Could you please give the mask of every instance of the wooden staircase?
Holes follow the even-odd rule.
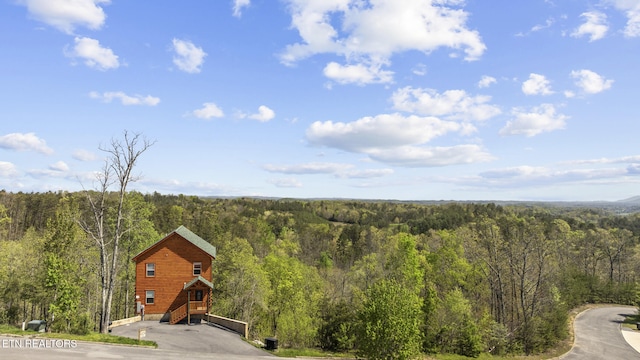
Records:
[[[205,314],[208,308],[207,303],[203,301],[192,301],[182,305],[170,312],[170,318],[169,322],[171,325],[175,324],[179,322],[186,317],[187,317],[188,313],[193,314]]]
[[[170,312],[170,319],[169,323],[172,325],[177,323],[183,319],[187,316],[187,302],[174,310]]]

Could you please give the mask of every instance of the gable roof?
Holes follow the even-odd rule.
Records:
[[[189,282],[184,284],[183,289],[184,290],[186,290],[195,284],[199,281],[201,282],[210,288],[213,289],[213,284],[209,281],[202,277],[202,276],[199,275],[193,279]]]
[[[215,259],[216,257],[216,248],[212,245],[182,225],[161,239],[140,252],[132,258],[135,262],[137,258],[151,249],[155,247],[171,236],[173,233],[177,234]]]

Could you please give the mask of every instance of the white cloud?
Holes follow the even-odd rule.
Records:
[[[312,174],[334,174],[343,172],[353,167],[354,165],[338,163],[325,163],[313,162],[309,163],[290,165],[278,165],[268,164],[262,167],[269,172],[301,175]]]
[[[589,36],[591,42],[601,39],[605,36],[609,28],[607,24],[607,17],[604,13],[597,11],[590,12],[586,12],[580,15],[581,17],[585,19],[585,23],[581,24],[578,28],[574,30],[571,35],[573,37],[581,37],[586,35]]]
[[[623,164],[631,164],[640,163],[640,155],[636,155],[634,156],[628,156],[616,158],[604,158],[581,160],[577,160],[573,161],[565,162],[565,164],[577,165],[590,164],[614,164],[618,163]]]
[[[636,0],[609,0],[609,2],[612,2],[617,9],[625,12],[628,20],[626,26],[624,30],[624,35],[627,37],[636,37],[640,36],[640,3]]]
[[[233,16],[237,17],[241,17],[242,9],[249,6],[250,4],[250,0],[234,0],[233,3],[234,3],[233,8]]]
[[[5,178],[7,178],[15,176],[19,173],[18,172],[14,164],[10,163],[11,162],[0,161],[0,177]]]
[[[418,64],[412,69],[412,73],[418,76],[425,76],[427,73],[427,66],[424,64]]]
[[[100,45],[99,41],[91,38],[83,37],[76,37],[74,41],[75,45],[72,51],[65,51],[65,53],[68,57],[85,59],[84,60],[85,65],[89,67],[104,71],[106,70],[118,68],[120,65],[117,54],[116,56],[111,49],[103,47]]]
[[[372,117],[365,117],[350,123],[336,122],[329,121],[312,123],[306,132],[306,137],[312,145],[331,147],[353,152],[367,152],[373,149],[382,148],[390,148],[412,144],[418,144],[425,143],[437,137],[442,136],[450,132],[460,131],[463,127],[456,122],[444,121],[434,117],[420,117],[413,115],[406,117],[400,114],[383,114]]]
[[[537,74],[531,73],[528,80],[524,81],[522,85],[522,90],[524,94],[529,95],[547,95],[554,94],[550,87],[550,83],[544,75]]]
[[[97,92],[90,92],[89,96],[94,99],[99,99],[106,103],[110,103],[115,99],[120,100],[121,104],[126,106],[133,105],[138,105],[155,106],[160,103],[160,99],[149,95],[145,96],[139,95],[128,95],[123,92],[120,91],[116,92],[105,92],[101,94]]]
[[[275,112],[267,106],[261,105],[258,109],[258,113],[247,116],[251,119],[257,120],[261,122],[267,122],[271,120],[275,117]]]
[[[618,181],[622,177],[630,175],[636,175],[628,168],[608,168],[574,169],[568,168],[556,169],[548,167],[535,167],[527,165],[493,170],[480,173],[478,178],[474,179],[475,185],[494,187],[517,187],[544,186],[550,184],[556,185],[562,183],[577,183],[611,181]]]
[[[212,195],[234,195],[245,194],[233,187],[215,183],[198,181],[185,181],[174,179],[152,179],[144,177],[146,178],[136,182],[136,190],[144,192],[153,192],[155,191],[167,193],[197,194]]]
[[[302,187],[302,183],[298,180],[294,178],[284,178],[280,179],[271,179],[267,181],[277,187],[284,188],[298,188]]]
[[[323,72],[326,77],[335,81],[341,84],[355,84],[362,85],[374,83],[387,83],[392,82],[394,73],[391,71],[380,70],[380,65],[372,65],[368,66],[364,64],[346,65],[341,65],[335,62],[331,62],[324,68]]]
[[[606,78],[590,70],[582,69],[582,70],[571,71],[571,76],[576,80],[576,84],[584,93],[591,94],[596,94],[611,88],[614,81]]]
[[[54,27],[68,34],[72,34],[77,26],[82,26],[94,30],[100,29],[104,24],[106,16],[103,9],[100,4],[110,5],[110,0],[22,0],[18,2],[24,4],[27,8],[30,15],[37,20]]]
[[[317,146],[325,146],[356,153],[362,153],[368,155],[370,159],[381,162],[398,166],[415,167],[427,167],[488,161],[492,159],[491,155],[477,145],[461,145],[449,147],[427,147],[421,146],[435,138],[451,132],[465,133],[468,129],[465,125],[450,121],[446,121],[433,117],[405,116],[396,113],[378,115],[374,117],[365,117],[350,123],[334,122],[330,121],[320,122],[315,122],[306,130],[306,137],[310,144]],[[348,177],[348,172],[343,174]]]
[[[49,168],[51,170],[59,172],[66,172],[69,170],[69,166],[63,161],[59,161],[55,163],[50,165]]]
[[[394,171],[391,169],[369,169],[361,170],[353,169],[354,166],[350,164],[336,163],[310,162],[312,163],[307,163],[291,165],[278,165],[268,164],[262,167],[267,171],[277,173],[301,175],[320,174],[331,174],[339,178],[359,179],[381,177],[392,174]]]
[[[466,28],[468,13],[458,7],[464,3],[458,0],[415,0],[411,1],[381,0],[370,2],[355,0],[286,0],[292,17],[291,26],[297,30],[302,40],[298,43],[288,45],[280,58],[284,64],[293,64],[302,59],[321,53],[332,53],[343,56],[348,60],[349,65],[341,66],[335,64],[325,69],[325,73],[331,74],[340,73],[339,79],[362,78],[376,74],[379,81],[392,74],[388,72],[370,71],[390,64],[390,58],[396,53],[413,50],[429,53],[440,48],[447,48],[465,52],[465,59],[469,61],[479,59],[485,51],[486,47],[477,31]],[[354,72],[363,73],[357,77]]]
[[[640,163],[634,163],[636,164],[631,164],[626,168],[628,176],[629,175],[640,175]]]
[[[524,165],[526,166],[520,166],[498,169],[491,170],[480,173],[480,176],[484,178],[495,179],[500,179],[522,177],[540,177],[547,176],[550,172],[549,168],[541,167],[534,167]]]
[[[82,161],[92,161],[97,159],[97,158],[96,154],[90,151],[80,149],[73,151],[72,157],[77,160]]]
[[[342,178],[359,179],[365,179],[382,177],[393,174],[395,172],[391,169],[386,168],[384,169],[374,169],[356,170],[352,170],[337,174],[337,176]]]
[[[553,25],[555,21],[553,18],[550,18],[545,21],[545,24],[538,24],[532,27],[530,31],[532,32],[536,32],[549,28]]]
[[[45,140],[39,138],[33,133],[11,133],[6,135],[0,136],[0,148],[18,151],[34,151],[45,154],[52,154],[53,150],[47,146]]]
[[[507,122],[506,126],[501,129],[499,134],[504,136],[511,135],[523,135],[530,137],[546,132],[564,129],[568,118],[569,117],[562,114],[557,114],[555,107],[551,104],[543,104],[528,111],[521,109],[513,109],[512,113],[515,119]]]
[[[478,145],[468,144],[470,145],[460,145],[448,147],[427,147],[407,146],[399,147],[392,149],[376,149],[369,152],[370,157],[377,161],[397,166],[410,167],[434,167],[483,162],[487,162],[495,159],[488,152]]]
[[[432,89],[427,89],[406,87],[397,90],[392,96],[393,107],[397,110],[420,114],[426,116],[442,116],[449,120],[457,119],[464,120],[474,120],[483,121],[502,113],[498,107],[487,103],[491,100],[491,96],[470,96],[463,90],[448,90],[441,94]]]
[[[191,42],[186,40],[173,39],[173,49],[176,54],[174,55],[173,62],[179,69],[188,73],[199,73],[203,64],[204,58],[208,55],[199,47],[198,47]]]
[[[484,75],[478,83],[477,86],[480,88],[486,88],[492,85],[493,84],[497,83],[497,79],[491,76]]]
[[[51,169],[31,169],[26,172],[28,176],[39,179],[45,179],[49,180],[53,178],[62,179],[66,178],[69,179],[69,175],[65,172],[60,171]],[[47,187],[51,186],[55,187],[57,185],[46,185]]]
[[[192,111],[193,116],[201,119],[205,119],[218,118],[224,117],[223,111],[214,103],[204,103],[202,108]]]

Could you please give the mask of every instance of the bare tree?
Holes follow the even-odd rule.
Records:
[[[100,323],[99,328],[101,333],[107,333],[111,315],[111,307],[118,268],[118,257],[119,245],[122,235],[128,231],[123,226],[123,216],[124,201],[129,183],[134,182],[139,179],[132,172],[140,155],[154,144],[138,134],[131,134],[124,131],[124,141],[112,139],[109,147],[100,147],[101,150],[108,154],[103,169],[97,176],[97,183],[95,191],[84,191],[89,205],[89,219],[80,221],[80,225],[90,238],[94,240],[99,251],[100,261],[101,295]],[[111,186],[117,186],[117,190],[110,192]],[[111,196],[115,197],[115,203],[109,201]],[[107,218],[113,215],[113,219]]]

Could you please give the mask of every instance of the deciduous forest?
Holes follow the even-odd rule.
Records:
[[[483,354],[533,354],[545,351],[567,336],[568,310],[586,303],[638,304],[640,214],[612,214],[606,210],[460,202],[424,204],[410,202],[236,198],[218,198],[126,192],[120,208],[120,193],[105,193],[104,238],[108,239],[120,212],[120,232],[111,315],[112,320],[134,316],[134,270],[131,257],[182,224],[218,248],[218,256],[214,263],[214,301],[210,312],[248,322],[252,339],[276,336],[283,347],[317,347],[332,351],[351,351],[368,358],[412,358],[422,353],[453,353],[473,357]],[[32,319],[46,319],[53,331],[83,333],[99,330],[101,307],[101,256],[95,240],[81,225],[92,222],[91,191],[76,192],[18,193],[0,192],[0,323],[17,325]]]

